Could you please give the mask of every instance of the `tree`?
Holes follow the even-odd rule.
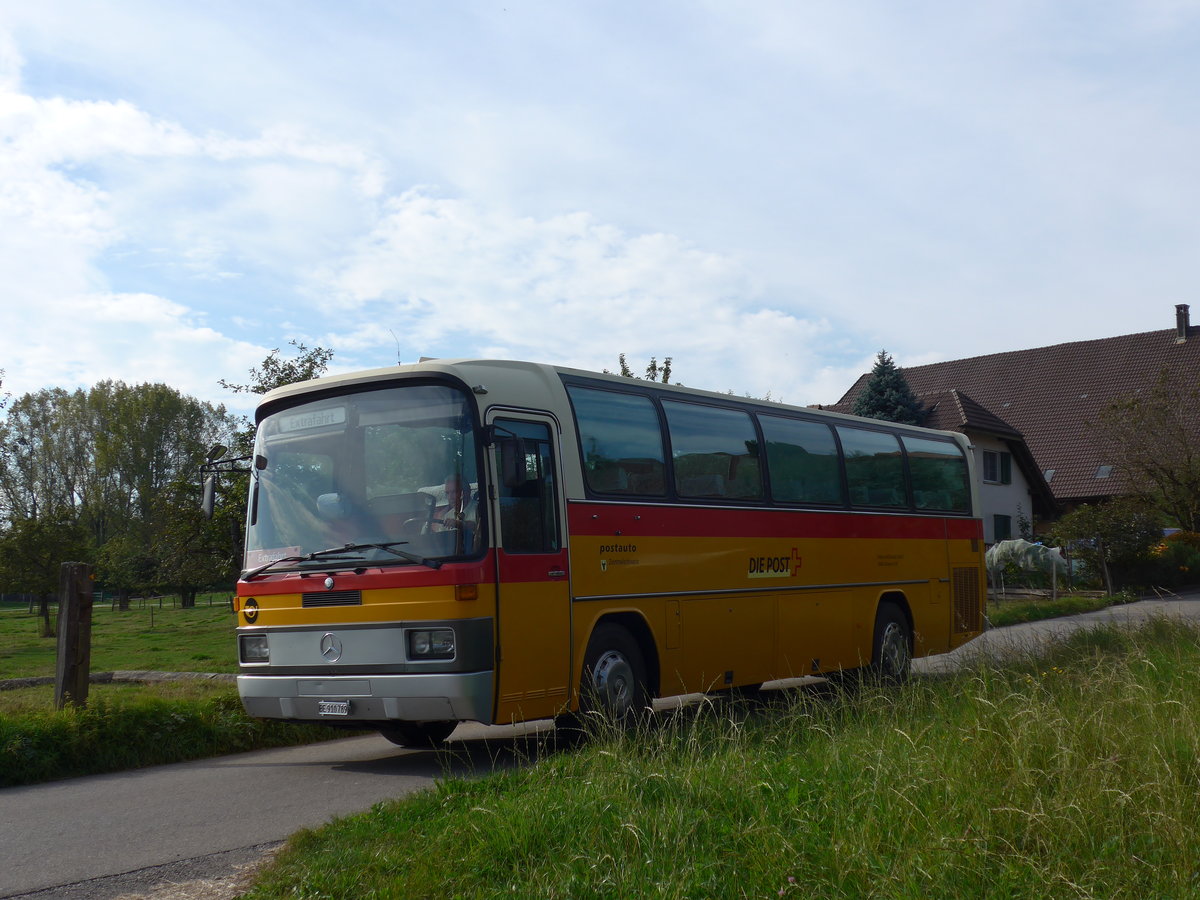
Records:
[[[66,508],[38,517],[16,519],[0,536],[0,580],[8,589],[38,595],[42,637],[53,637],[49,616],[50,602],[57,592],[61,562],[74,560],[83,561],[89,559],[90,555],[85,533]]]
[[[884,349],[877,354],[876,361],[866,385],[856,400],[852,410],[855,415],[905,424],[920,424],[924,416],[924,411],[900,370]]]
[[[1111,594],[1116,586],[1131,583],[1147,571],[1152,562],[1151,551],[1162,541],[1162,528],[1155,514],[1135,498],[1126,497],[1099,504],[1084,504],[1061,518],[1055,525],[1051,537],[1052,543],[1067,547],[1071,555],[1084,561],[1103,579],[1106,591]]]
[[[638,378],[645,380],[669,384],[672,371],[672,357],[665,357],[661,365],[657,362],[657,358],[652,356],[643,376],[636,376],[628,365],[625,353],[620,353],[619,358],[620,375],[627,378]],[[608,369],[604,372],[611,374]]]
[[[278,387],[320,377],[326,373],[328,365],[334,354],[334,350],[318,346],[310,348],[298,339],[290,339],[289,344],[296,349],[297,356],[289,358],[281,358],[279,348],[272,349],[260,368],[250,368],[250,383],[238,384],[219,379],[219,385],[236,393],[264,394]],[[243,426],[235,437],[232,449],[235,456],[247,456],[252,453],[255,429],[253,423],[243,419]]]
[[[161,563],[155,552],[162,529],[171,518],[160,511],[167,487],[179,480],[194,480],[208,448],[217,441],[229,442],[235,422],[222,408],[188,397],[163,384],[130,385],[105,380],[88,391],[52,389],[24,395],[12,404],[0,429],[0,513],[7,528],[5,536],[19,550],[31,540],[41,540],[56,553],[67,552],[55,535],[69,529],[73,544],[76,533],[85,550],[71,553],[74,558],[97,560],[99,577],[116,590],[126,609],[131,592],[154,586]],[[46,563],[55,573],[64,556]]]
[[[251,382],[247,384],[235,384],[220,378],[220,386],[237,393],[264,394],[277,387],[320,377],[327,371],[328,365],[334,354],[334,350],[318,347],[310,348],[295,338],[288,342],[296,349],[298,355],[293,358],[281,358],[279,348],[272,349],[264,360],[261,368],[251,368],[250,373]]]
[[[1108,452],[1115,468],[1126,477],[1130,490],[1169,521],[1190,532],[1200,531],[1200,389],[1195,380],[1195,374],[1174,373],[1164,368],[1152,389],[1144,395],[1124,398],[1113,403],[1102,412],[1094,430],[1096,439]]]
[[[182,608],[194,607],[197,594],[203,588],[236,580],[238,560],[229,550],[237,544],[236,537],[243,523],[233,521],[238,504],[233,502],[224,505],[212,519],[206,519],[200,507],[198,487],[193,479],[180,479],[173,482],[157,495],[154,532],[156,539],[152,577],[158,587],[165,592],[179,595]]]

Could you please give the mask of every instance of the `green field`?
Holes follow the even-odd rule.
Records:
[[[170,598],[165,598],[160,609],[158,601],[135,603],[132,609],[124,612],[112,609],[110,604],[97,604],[93,609],[91,672],[129,670],[219,672],[236,673],[235,618],[228,607],[229,594],[201,595],[194,609],[173,607]],[[0,608],[0,679],[55,675],[57,639],[38,637],[39,619],[25,605],[3,604]]]
[[[322,727],[256,721],[245,716],[235,686],[227,682],[187,680],[137,684],[91,684],[86,708],[54,710],[52,684],[0,691],[0,787],[347,736],[345,732]],[[92,671],[235,672],[234,618],[223,594],[211,606],[204,597],[194,609],[173,608],[168,600],[120,612],[105,604],[95,607],[93,620]],[[54,675],[57,640],[38,636],[39,619],[24,606],[0,607],[0,679]]]
[[[773,706],[716,701],[665,717],[629,736],[611,733],[575,751],[558,753],[531,743],[530,766],[477,780],[448,777],[434,789],[295,836],[249,897],[671,898],[1200,897],[1200,635],[1194,627],[1159,621],[1132,632],[1106,628],[1078,634],[1039,655],[946,678],[921,677],[898,689],[865,688],[856,693],[792,693]]]

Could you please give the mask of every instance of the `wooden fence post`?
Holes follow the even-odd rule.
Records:
[[[79,562],[68,562],[61,565],[60,572],[58,643],[55,688],[55,707],[60,710],[69,702],[78,707],[86,706],[88,694],[90,670],[90,646],[93,600],[92,565]]]

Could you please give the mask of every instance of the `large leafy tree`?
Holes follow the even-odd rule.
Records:
[[[0,500],[7,554],[14,559],[39,559],[39,548],[56,548],[55,553],[84,544],[73,556],[98,562],[98,576],[125,599],[133,592],[153,589],[163,576],[157,552],[163,525],[188,507],[179,499],[173,515],[161,512],[168,486],[185,479],[193,483],[207,447],[216,441],[228,441],[235,423],[220,406],[203,403],[162,384],[128,385],[107,380],[86,391],[43,390],[14,400],[0,429]],[[50,577],[57,578],[57,566],[47,562]],[[196,495],[189,506],[199,505]]]
[[[42,636],[51,637],[49,610],[50,601],[57,591],[61,562],[88,560],[92,554],[85,533],[68,509],[60,509],[36,517],[18,518],[0,533],[0,581],[8,590],[36,595],[39,603]]]
[[[855,415],[907,424],[920,424],[924,415],[921,405],[892,358],[885,350],[880,350],[869,378],[863,390],[855,401],[852,410]]]
[[[1114,464],[1127,479],[1130,489],[1167,521],[1191,532],[1200,532],[1200,390],[1195,373],[1182,373],[1164,369],[1150,391],[1114,402],[1100,415],[1095,432],[1096,439],[1106,447]]]
[[[1067,547],[1073,556],[1082,560],[1103,580],[1106,590],[1111,594],[1115,588],[1133,583],[1145,573],[1152,549],[1162,541],[1162,530],[1156,514],[1135,498],[1123,497],[1106,503],[1084,504],[1061,518],[1053,527],[1051,543]]]

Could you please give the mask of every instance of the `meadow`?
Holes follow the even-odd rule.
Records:
[[[318,726],[298,726],[252,720],[243,713],[235,686],[230,681],[182,680],[143,684],[131,683],[91,684],[86,708],[53,709],[53,684],[0,690],[0,787],[23,784],[347,736],[345,732]],[[139,603],[125,612],[100,603],[93,612],[91,672],[130,671],[236,673],[234,621],[226,594],[202,598],[194,609],[172,607],[170,600]],[[24,604],[0,606],[0,680],[54,676],[57,640],[38,636],[38,619]]]
[[[128,611],[113,609],[110,603],[97,603],[93,608],[91,667],[92,672],[131,670],[217,672],[234,673],[237,669],[235,649],[235,618],[229,607],[229,594],[200,595],[195,608],[184,609],[172,604],[172,599],[136,601]],[[0,680],[36,676],[54,676],[57,645],[56,638],[38,638],[39,619],[23,604],[0,604]]]
[[[918,677],[898,689],[868,686],[855,691],[790,691],[765,704],[715,700],[652,720],[630,733],[597,724],[592,741],[564,753],[531,741],[528,766],[478,779],[447,777],[432,790],[296,835],[247,896],[260,900],[277,897],[806,898],[1017,896],[1022,898],[1200,896],[1200,653],[1200,634],[1191,626],[1157,620],[1133,632],[1108,627],[1080,633],[1036,655],[947,677]]]

